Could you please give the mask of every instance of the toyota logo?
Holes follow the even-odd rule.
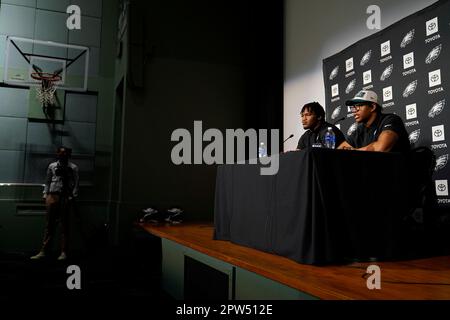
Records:
[[[439,184],[437,187],[438,191],[442,192],[446,191],[447,188],[445,184]]]
[[[438,25],[434,22],[433,22],[429,24],[428,29],[429,31],[433,31],[436,27]]]
[[[415,109],[414,108],[410,108],[408,111],[408,115],[414,115],[415,113]]]
[[[435,131],[434,134],[435,137],[441,137],[443,134],[442,130],[439,129]]]
[[[413,58],[409,57],[405,60],[406,64],[408,64],[408,65],[412,63],[412,59]]]
[[[431,79],[432,82],[438,82],[440,78],[439,75],[436,74],[432,76]]]

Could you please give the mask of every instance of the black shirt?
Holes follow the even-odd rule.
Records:
[[[298,142],[297,149],[305,149],[311,147],[315,144],[321,144],[323,147],[325,144],[325,136],[328,127],[332,127],[333,132],[335,133],[336,143],[336,148],[343,142],[346,140],[342,132],[335,126],[327,122],[323,122],[316,130],[307,130],[300,138]]]
[[[362,148],[378,140],[379,135],[384,131],[390,130],[396,133],[399,138],[390,152],[406,152],[410,150],[410,146],[409,137],[402,120],[400,117],[394,114],[382,114],[380,113],[368,129],[363,123],[359,124],[356,130],[351,135],[347,137],[347,142],[355,148]]]

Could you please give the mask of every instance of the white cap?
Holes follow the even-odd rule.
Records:
[[[346,106],[350,106],[363,102],[375,103],[379,105],[378,101],[378,97],[376,93],[372,91],[366,90],[362,90],[357,93],[353,99],[346,101]]]

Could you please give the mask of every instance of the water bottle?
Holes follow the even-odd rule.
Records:
[[[264,157],[268,156],[267,155],[267,152],[266,147],[264,142],[261,142],[259,147],[258,150],[258,156],[259,158]]]
[[[327,131],[325,135],[325,147],[329,149],[335,149],[336,145],[336,140],[335,135],[332,129],[332,127],[328,127]]]

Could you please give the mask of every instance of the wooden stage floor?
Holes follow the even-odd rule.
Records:
[[[207,255],[255,273],[321,299],[350,299],[423,300],[450,300],[450,256],[437,257],[417,260],[390,262],[354,263],[349,265],[320,267],[300,264],[286,258],[237,245],[230,242],[213,240],[213,224],[185,224],[172,226],[168,225],[157,226],[148,224],[143,224],[140,226],[150,233],[158,237],[168,239]],[[366,268],[373,263],[381,268],[381,290],[368,290],[366,283]]]

